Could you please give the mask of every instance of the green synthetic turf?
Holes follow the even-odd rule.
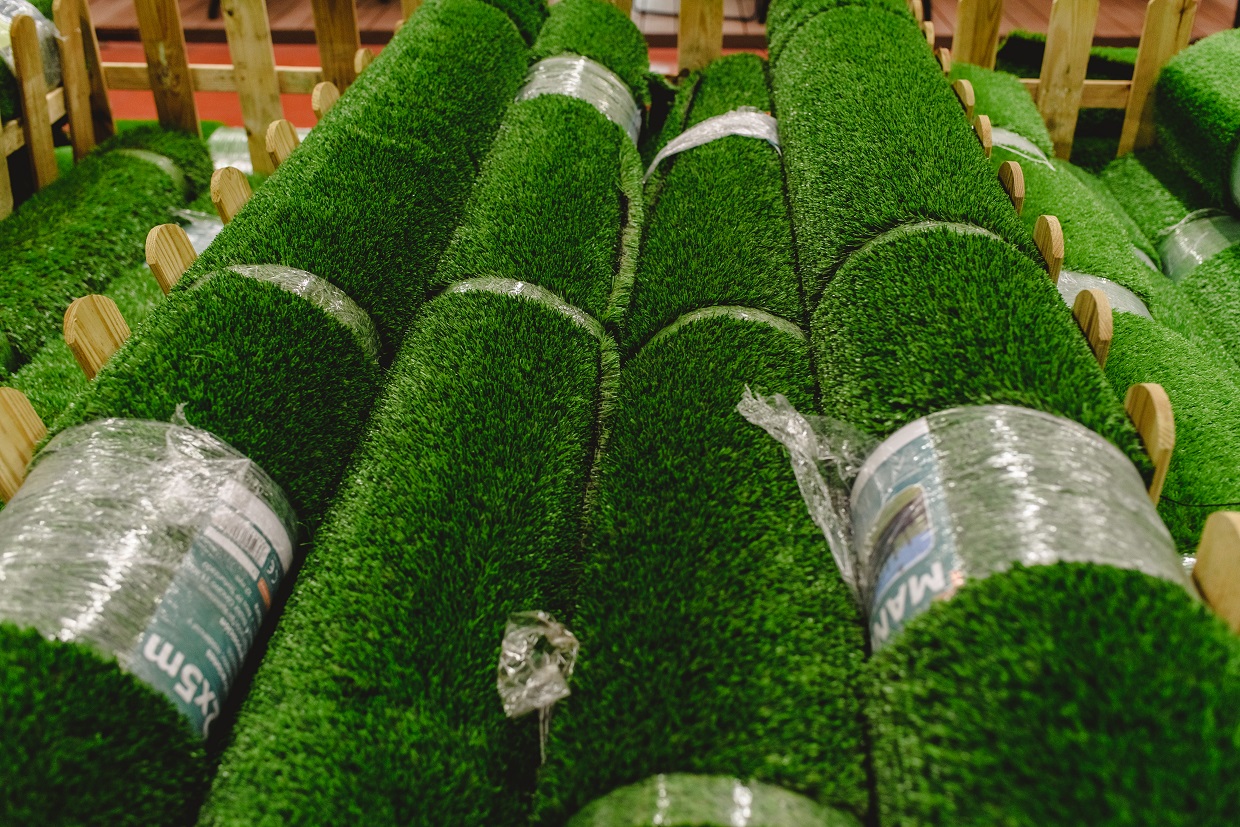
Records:
[[[1052,140],[1031,96],[1017,77],[1007,72],[990,70],[954,60],[949,77],[950,81],[967,80],[972,85],[975,93],[975,113],[988,115],[993,127],[1007,129],[1024,137],[1040,149],[1049,159],[1053,159],[1054,151]],[[1022,160],[1022,167],[1028,162]]]
[[[1143,825],[1166,827],[1220,827],[1233,824],[1240,799],[1236,740],[1240,735],[1240,644],[1222,624],[1178,586],[1131,571],[1081,564],[1020,568],[967,585],[949,601],[913,621],[868,664],[867,714],[871,723],[881,823],[969,827],[1053,827]]]
[[[558,12],[558,4],[553,7],[550,15],[531,51],[531,62],[565,53],[577,54],[599,62],[613,71],[628,86],[640,105],[650,104],[650,93],[646,77],[649,67],[645,40],[637,26],[624,26],[621,21],[629,17],[610,3],[573,3],[566,11]]]
[[[893,226],[927,219],[975,224],[1001,235],[1033,258],[1041,260],[1030,235],[1015,215],[949,85],[912,18],[878,9],[849,6],[822,13],[802,24],[771,68],[800,266],[812,305],[848,253]]]
[[[781,2],[770,3],[766,22],[769,56],[772,63],[777,61],[786,45],[805,23],[822,13],[848,6],[881,10],[908,20],[912,19],[907,3],[897,0],[785,0]]]
[[[585,545],[585,568],[572,626],[583,642],[570,697],[557,706],[538,787],[537,823],[556,824],[613,789],[664,772],[727,774],[764,781],[863,813],[868,800],[856,680],[864,649],[859,617],[819,532],[809,518],[782,448],[734,410],[747,383],[760,393],[784,393],[801,409],[813,408],[815,393],[797,281],[786,239],[790,231],[777,154],[767,143],[733,136],[681,153],[648,191],[655,191],[633,299],[631,340],[641,346],[624,361],[613,423]],[[687,126],[742,105],[765,108],[767,93],[762,60],[748,54],[723,59],[683,82],[677,109]]]
[[[402,29],[286,162],[270,177],[185,276],[184,283],[228,264],[279,263],[307,270],[337,285],[372,316],[388,354],[393,353],[426,294],[434,267],[460,217],[477,170],[524,75],[528,52],[514,24],[498,9],[477,0],[431,0]]]
[[[1240,203],[1240,172],[1234,165],[1240,131],[1240,30],[1228,29],[1207,37],[1174,56],[1160,72],[1155,94],[1155,119],[1160,144],[1214,199],[1234,206]]]
[[[21,110],[21,101],[17,80],[7,63],[0,61],[0,119],[6,122],[20,116]],[[53,16],[53,0],[29,0],[47,19],[51,20]]]
[[[143,263],[145,236],[152,226],[170,221],[169,208],[180,208],[210,181],[211,164],[202,141],[152,127],[119,134],[86,157],[73,171],[34,196],[0,225],[0,335],[6,338],[14,353],[8,369],[15,369],[31,359],[51,339],[60,334],[67,305],[80,296],[105,290],[111,281]],[[116,150],[142,149],[172,158],[185,174],[190,191],[184,194],[167,174],[154,164]]]

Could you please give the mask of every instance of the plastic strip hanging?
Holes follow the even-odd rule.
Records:
[[[867,616],[873,648],[880,648],[907,623],[969,582],[1008,570],[1014,564],[1032,566],[1074,561],[1136,570],[1192,590],[1170,536],[1149,499],[1142,479],[1127,457],[1099,435],[1069,420],[1021,407],[993,405],[949,409],[911,422],[880,444],[857,470],[859,442],[852,427],[823,417],[803,417],[781,397],[760,400],[747,389],[737,410],[787,446],[811,516],[823,529],[835,559],[848,561],[840,568]],[[807,495],[803,477],[811,478],[811,495]]]
[[[1104,278],[1067,270],[1061,270],[1057,285],[1059,293],[1069,308],[1073,307],[1077,294],[1085,289],[1098,289],[1105,293],[1113,312],[1124,312],[1152,319],[1151,315],[1142,300],[1134,293],[1116,282]]]
[[[765,141],[782,154],[776,118],[753,107],[746,106],[706,119],[677,136],[659,151],[649,166],[643,179],[647,181],[663,160],[681,152],[730,136],[747,137]]]
[[[1240,242],[1240,220],[1219,210],[1203,209],[1191,213],[1163,233],[1159,245],[1159,252],[1167,278],[1177,282],[1206,260]]]
[[[585,101],[623,130],[636,145],[639,136],[642,118],[641,110],[628,87],[621,78],[605,66],[588,58],[575,55],[560,55],[541,60],[528,71],[525,84],[516,95],[515,102],[529,100],[544,95],[562,95]]]
[[[184,230],[195,252],[201,255],[223,229],[224,224],[217,216],[189,209],[174,209],[172,213]]]
[[[1000,147],[1009,152],[1032,162],[1041,164],[1053,170],[1054,166],[1042,149],[1028,139],[1016,132],[1003,128],[992,128],[992,146]]]
[[[12,72],[16,72],[11,41],[11,27],[13,20],[22,15],[30,16],[35,22],[44,71],[44,77],[48,92],[62,84],[62,74],[58,43],[61,36],[54,24],[36,7],[26,0],[0,0],[0,57]]]
[[[47,638],[88,645],[165,696],[205,738],[293,561],[297,538],[296,517],[282,490],[260,467],[214,435],[186,424],[108,418],[72,428],[57,435],[39,454],[22,487],[0,515],[0,620],[35,629]]]

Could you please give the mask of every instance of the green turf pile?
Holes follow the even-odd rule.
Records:
[[[632,329],[615,404],[616,413],[585,543],[585,566],[572,627],[583,644],[569,698],[556,706],[539,785],[539,823],[557,824],[597,798],[658,773],[690,773],[755,779],[863,814],[868,802],[859,702],[855,689],[864,646],[855,606],[802,502],[783,449],[736,413],[736,405],[747,383],[759,393],[784,393],[803,409],[813,407],[815,394],[778,155],[767,142],[730,136],[670,157],[650,184],[651,210],[632,303]],[[762,60],[746,55],[721,59],[682,85],[669,135],[740,106],[770,108]],[[639,824],[630,813],[590,824]]]
[[[1240,30],[1230,28],[1205,38],[1173,57],[1161,71],[1156,89],[1156,125],[1161,146],[1215,199],[1233,205],[1240,204],[1240,156],[1237,151],[1240,140]]]
[[[212,167],[204,145],[199,139],[163,131],[154,126],[119,134],[88,155],[72,172],[38,193],[0,225],[0,351],[11,349],[8,364],[0,364],[0,381],[30,359],[51,339],[60,335],[67,306],[81,295],[105,290],[112,281],[143,263],[145,236],[152,226],[170,221],[169,209],[182,207],[208,185]],[[153,153],[171,160],[182,173],[176,179],[140,153]]]
[[[1240,371],[1218,342],[1202,313],[1177,287],[1134,255],[1128,231],[1109,205],[1096,196],[1101,187],[1089,187],[1087,173],[1062,160],[1040,162],[996,144],[991,160],[994,166],[1010,160],[1021,163],[1027,189],[1022,217],[1031,228],[1040,214],[1055,214],[1061,221],[1065,243],[1064,269],[1107,279],[1133,291],[1147,307],[1153,320],[1128,313],[1114,314],[1114,339],[1106,369],[1116,393],[1122,395],[1132,383],[1153,382],[1163,385],[1171,401],[1177,425],[1177,444],[1158,510],[1183,553],[1194,553],[1210,509],[1191,506],[1240,501],[1240,399],[1236,386]],[[1018,132],[1021,126],[1031,141],[1045,149],[1049,141],[1032,100],[1013,76],[956,63],[952,75],[967,77],[975,87],[977,111]]]
[[[509,612],[540,609],[566,620],[580,562],[583,511],[607,403],[614,394],[619,355],[598,316],[614,312],[633,258],[624,249],[641,227],[640,173],[634,148],[620,128],[582,101],[549,94],[510,108],[453,242],[445,253],[440,281],[461,277],[424,305],[405,339],[363,446],[290,598],[236,726],[202,819],[208,825],[307,824],[524,825],[539,759],[536,716],[515,721],[505,718],[496,689],[496,658]],[[555,38],[555,51],[591,48],[591,42],[629,43],[607,65],[623,78],[646,61],[645,44],[625,15],[600,0],[565,0],[555,6],[542,37]],[[526,229],[519,245],[498,222]],[[534,52],[553,51],[544,40]]]
[[[543,9],[541,0],[509,0],[491,5],[475,0],[433,0],[390,43],[284,164],[272,175],[185,276],[189,282],[226,264],[279,263],[306,270],[335,283],[373,317],[387,353],[393,352],[427,293],[435,265],[459,220],[479,166],[524,75],[528,51],[514,23],[497,6],[507,9],[526,26],[538,17],[530,8]]]

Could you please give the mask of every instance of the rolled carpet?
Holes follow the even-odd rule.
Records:
[[[731,135],[667,158],[652,201],[633,297],[631,340],[636,348],[624,363],[585,544],[584,568],[572,626],[582,645],[569,696],[554,707],[546,761],[539,774],[536,823],[560,824],[596,799],[589,825],[647,824],[612,801],[616,789],[661,774],[728,775],[782,787],[786,794],[865,813],[868,797],[861,719],[855,687],[864,649],[859,619],[850,595],[804,506],[783,450],[735,411],[746,384],[763,393],[783,393],[805,408],[813,405],[816,390],[802,324],[798,279],[791,258],[778,154],[766,141]],[[683,83],[675,109],[685,116],[668,133],[745,106],[766,109],[768,100],[763,63],[751,54],[719,60]],[[686,793],[711,783],[688,776]]]
[[[1231,28],[1206,37],[1174,56],[1160,72],[1155,95],[1155,119],[1160,144],[1214,199],[1235,206],[1240,203],[1240,157],[1236,154],[1240,133],[1240,31]]]

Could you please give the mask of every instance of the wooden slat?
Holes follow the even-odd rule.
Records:
[[[1148,492],[1154,505],[1158,504],[1175,443],[1175,423],[1170,401],[1161,385],[1150,383],[1130,385],[1125,398],[1125,408],[1139,434],[1154,467],[1154,476]]]
[[[4,123],[0,131],[0,149],[6,157],[26,145],[22,122],[17,118]],[[49,122],[56,122],[66,114],[64,104],[63,88],[59,87],[46,95],[47,107]]]
[[[632,0],[610,0],[610,2],[623,12],[627,16],[631,16],[632,6]]]
[[[401,0],[402,18],[402,22],[408,19],[417,11],[421,4],[421,0]]]
[[[36,187],[40,189],[55,181],[59,175],[55,156],[50,117],[47,105],[47,93],[44,69],[35,21],[29,15],[19,15],[11,24],[11,43],[22,108],[21,121],[25,143],[28,148]]]
[[[1240,633],[1240,513],[1219,511],[1210,515],[1206,522],[1198,547],[1193,572],[1193,579],[1202,596],[1220,618],[1224,620],[1234,633]]]
[[[355,54],[361,45],[354,0],[311,0],[315,24],[316,40],[318,44],[324,79],[333,82],[342,93],[356,78],[353,62]]]
[[[1075,299],[1072,310],[1073,314],[1101,368],[1105,366],[1113,338],[1113,317],[1109,301],[1104,291],[1094,288],[1079,291]]]
[[[233,66],[228,64],[191,64],[189,70],[194,90],[206,92],[234,92],[238,89],[233,72]],[[151,89],[147,66],[142,63],[118,63],[104,63],[107,88],[115,90],[138,91]],[[315,86],[323,80],[322,73],[318,67],[275,67],[280,94],[311,94]]]
[[[14,199],[10,175],[7,160],[7,156],[0,156],[0,219],[6,218],[12,213],[14,206]]]
[[[64,320],[64,339],[87,378],[93,380],[110,358],[129,338],[130,330],[114,301],[105,296],[95,294],[82,297],[72,302],[66,312]]]
[[[972,122],[974,115],[974,110],[976,102],[975,91],[970,81],[966,79],[958,79],[952,83],[953,90],[956,94],[964,110],[966,119]]]
[[[233,79],[237,89],[253,168],[256,173],[271,173],[274,169],[265,147],[264,132],[268,124],[283,117],[279,86],[265,0],[221,0],[221,8],[233,69]]]
[[[1167,61],[1186,46],[1191,35],[1198,4],[1197,0],[1151,0],[1148,4],[1123,125],[1118,151],[1121,156],[1137,148],[1149,146],[1155,140],[1153,91],[1159,73]]]
[[[316,118],[316,122],[324,116],[339,99],[340,93],[333,83],[323,81],[314,87],[311,97],[311,106]]]
[[[218,168],[213,174],[210,183],[210,193],[212,201],[223,223],[227,224],[237,215],[252,196],[252,189],[244,173],[233,167]]]
[[[145,244],[145,256],[147,264],[164,294],[168,294],[188,268],[193,264],[198,256],[182,226],[170,223],[154,227],[148,234]]]
[[[987,158],[991,157],[993,150],[992,124],[988,116],[980,113],[973,118],[972,125],[976,136],[980,143]]]
[[[265,150],[268,154],[272,167],[277,168],[288,158],[299,145],[300,139],[293,124],[284,118],[271,123],[265,132]]]
[[[955,59],[959,61],[993,69],[995,65],[999,36],[1000,24],[1003,13],[1003,0],[959,0],[957,5],[955,27],[951,48]]]
[[[149,75],[150,87],[154,94],[159,123],[165,128],[178,130],[195,135],[201,134],[186,54],[185,39],[177,0],[134,0]]]
[[[1124,80],[1098,80],[1086,79],[1081,88],[1080,108],[1105,108],[1122,109],[1127,106],[1132,82]],[[1037,99],[1040,86],[1038,79],[1026,78],[1021,81],[1033,97]]]
[[[354,56],[354,69],[355,75],[360,75],[373,61],[375,57],[374,53],[366,47],[363,47],[358,49]]]
[[[1047,41],[1035,100],[1046,124],[1057,156],[1065,159],[1070,156],[1093,35],[1098,14],[1099,0],[1053,0],[1047,32]]]
[[[1057,283],[1065,254],[1064,239],[1061,224],[1056,216],[1048,215],[1040,215],[1035,223],[1034,234],[1035,243],[1042,254],[1047,268],[1048,274],[1053,282]]]
[[[80,160],[96,145],[90,98],[91,88],[86,63],[78,4],[84,0],[54,0],[53,7],[54,22],[62,37],[58,41],[65,100],[75,161]]]
[[[1018,162],[1009,160],[1001,163],[998,172],[998,177],[1014,208],[1018,214],[1022,212],[1026,192],[1022,166]]]
[[[115,123],[103,75],[103,66],[96,32],[93,24],[88,0],[79,0],[77,7],[83,40],[84,53],[87,71],[90,82],[90,99],[94,137],[97,142],[101,142],[115,135]]]
[[[681,0],[680,7],[678,35],[678,66],[681,71],[702,69],[722,54],[724,9],[723,0]]]
[[[35,446],[47,434],[47,429],[24,394],[12,387],[2,387],[0,391],[0,501],[8,502],[14,495],[24,478],[26,468],[32,457]]]

